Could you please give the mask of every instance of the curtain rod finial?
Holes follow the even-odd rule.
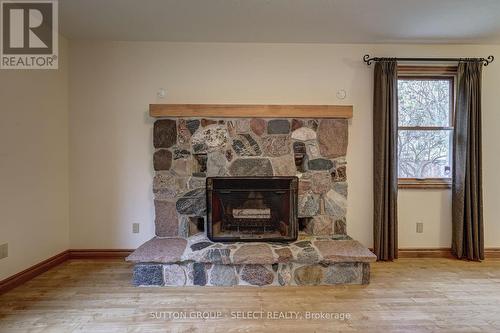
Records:
[[[373,60],[374,59],[370,59],[370,55],[369,54],[365,54],[363,57],[363,61],[368,65],[372,65],[371,64]]]
[[[493,59],[495,59],[493,55],[489,55],[485,60],[484,58],[484,66],[487,66],[495,60]]]

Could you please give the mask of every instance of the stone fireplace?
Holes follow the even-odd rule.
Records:
[[[346,155],[348,136],[347,120],[340,119],[193,119],[158,119],[154,125],[154,148],[153,163],[156,174],[153,183],[157,236],[164,237],[182,236],[187,237],[202,231],[197,229],[198,219],[206,219],[206,177],[268,177],[277,176],[298,177],[298,217],[303,219],[304,231],[310,235],[346,235],[347,188]]]
[[[374,255],[347,235],[347,170],[346,155],[348,139],[348,123],[346,119],[305,118],[218,118],[176,117],[155,120],[153,132],[153,165],[155,172],[153,183],[156,237],[140,247],[127,259],[135,263],[134,280],[135,285],[267,285],[369,283],[369,262],[375,259]]]

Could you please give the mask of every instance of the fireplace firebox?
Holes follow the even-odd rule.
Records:
[[[254,241],[293,241],[297,239],[298,230],[297,205],[298,177],[208,177],[206,182],[207,196],[207,235],[213,242]]]

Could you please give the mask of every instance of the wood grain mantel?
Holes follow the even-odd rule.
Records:
[[[276,105],[220,104],[150,104],[149,111],[151,117],[209,117],[226,118],[249,118],[253,117],[266,118],[340,118],[345,119],[352,118],[353,114],[353,109],[352,105]]]

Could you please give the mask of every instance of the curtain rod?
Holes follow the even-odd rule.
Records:
[[[456,61],[469,60],[472,58],[391,58],[398,61],[410,61],[419,62],[432,61],[436,62],[437,61],[449,62]],[[367,65],[372,65],[370,64],[374,61],[379,61],[387,58],[374,57],[370,58],[371,57],[368,54],[364,55],[363,60]],[[494,61],[494,56],[490,55],[486,58],[475,58],[475,60],[482,62],[484,66],[488,66],[490,63]]]

